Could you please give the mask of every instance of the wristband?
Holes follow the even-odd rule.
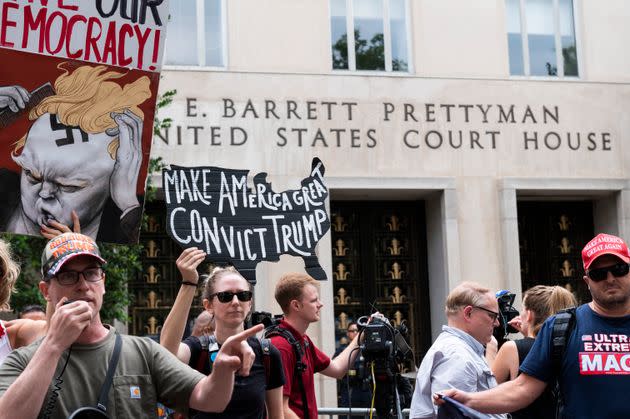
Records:
[[[198,284],[196,283],[194,283],[190,281],[183,281],[182,280],[181,285],[186,285],[190,286],[197,287]]]

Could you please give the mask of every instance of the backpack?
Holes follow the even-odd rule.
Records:
[[[307,400],[302,375],[306,369],[306,365],[303,361],[304,356],[308,347],[308,341],[305,341],[304,348],[290,331],[276,324],[266,328],[263,334],[265,338],[269,338],[273,336],[280,336],[286,340],[293,348],[296,359],[294,374],[298,380],[302,400],[304,419],[309,419],[309,413]]]
[[[210,366],[210,373],[211,371],[213,362],[219,350],[219,346],[214,335],[203,335],[198,338],[201,345],[201,352],[200,352],[194,369],[204,374],[206,358],[208,359]],[[265,382],[269,383],[270,371],[271,367],[270,362],[271,345],[270,340],[266,338],[261,338],[260,342],[263,355],[263,364],[265,371]]]
[[[557,419],[561,418],[564,406],[560,389],[559,381],[562,364],[566,351],[568,342],[571,335],[576,326],[576,307],[572,307],[558,312],[553,324],[552,335],[552,367],[554,372],[554,376],[556,377],[552,393],[556,401],[556,411],[555,416]]]

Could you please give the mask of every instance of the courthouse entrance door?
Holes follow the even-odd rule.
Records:
[[[333,281],[336,346],[346,343],[345,332],[348,323],[363,315],[368,315],[375,309],[383,313],[396,325],[404,322],[409,330],[408,340],[414,351],[417,365],[431,343],[426,252],[426,233],[424,203],[399,201],[385,202],[361,202],[337,201],[331,203],[331,234],[333,270]],[[412,366],[410,361],[406,367]]]
[[[517,205],[521,272],[522,290],[524,291],[535,285],[561,285],[572,291],[580,303],[590,302],[590,295],[582,278],[584,273],[581,257],[581,251],[585,244],[594,236],[593,217],[593,207],[591,201],[568,201],[556,202],[522,201]]]

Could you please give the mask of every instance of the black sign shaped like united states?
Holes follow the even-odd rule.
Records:
[[[330,228],[330,222],[325,206],[328,190],[324,182],[324,164],[317,158],[313,158],[310,176],[302,180],[300,189],[275,192],[267,181],[267,173],[258,173],[253,179],[253,188],[248,187],[247,178],[249,171],[216,167],[191,167],[173,166],[163,170],[163,181],[167,210],[167,230],[170,236],[184,248],[196,247],[206,251],[206,259],[217,264],[231,264],[249,281],[255,283],[255,266],[262,261],[278,261],[281,254],[286,254],[303,257],[307,274],[322,281],[327,278],[314,252],[317,244]]]

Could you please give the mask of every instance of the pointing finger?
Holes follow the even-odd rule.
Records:
[[[258,333],[264,330],[264,326],[263,324],[259,324],[257,325],[252,327],[232,336],[232,339],[237,342],[241,342],[246,340],[248,338],[254,336]]]

